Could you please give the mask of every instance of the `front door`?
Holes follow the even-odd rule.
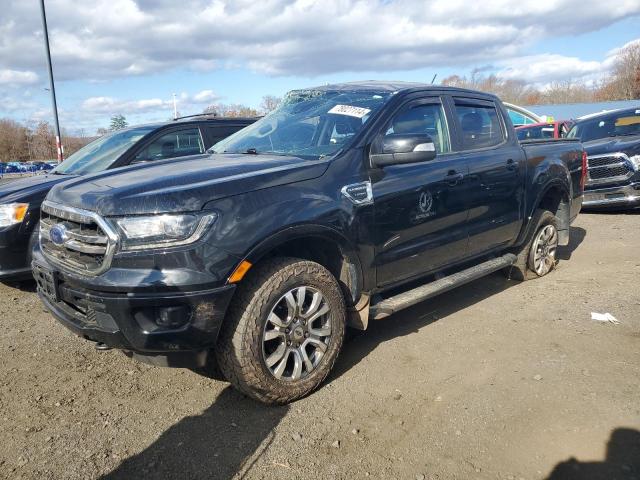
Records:
[[[374,229],[376,256],[377,284],[382,287],[436,270],[465,256],[467,243],[466,221],[468,208],[465,194],[467,169],[466,161],[452,152],[447,117],[440,98],[434,97],[410,102],[400,109],[381,133],[428,134],[434,141],[437,155],[434,160],[411,164],[386,166],[382,169],[372,170],[371,177],[374,206]]]

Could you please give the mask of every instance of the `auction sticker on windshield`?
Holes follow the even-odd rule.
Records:
[[[354,117],[361,118],[368,114],[372,110],[365,108],[347,105],[342,105],[338,104],[340,105],[336,105],[327,112],[333,114],[345,115]]]

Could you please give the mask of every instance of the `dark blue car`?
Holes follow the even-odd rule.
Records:
[[[31,250],[38,237],[38,225],[41,205],[52,186],[76,177],[132,164],[203,153],[210,147],[219,141],[254,122],[255,118],[196,118],[132,127],[102,136],[72,155],[48,174],[25,177],[0,185],[0,281],[31,279]],[[12,164],[3,164],[4,173],[20,173],[22,169]],[[43,162],[43,170],[51,166]]]

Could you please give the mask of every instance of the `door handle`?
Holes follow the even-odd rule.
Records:
[[[459,182],[463,180],[464,176],[464,174],[452,170],[447,173],[445,180],[450,186],[454,186],[455,185]]]
[[[506,167],[507,169],[512,171],[517,169],[517,165],[515,161],[512,159],[508,159],[506,163]]]

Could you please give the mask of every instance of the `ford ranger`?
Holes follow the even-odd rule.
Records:
[[[556,248],[569,242],[570,225],[581,209],[586,158],[579,140],[546,140],[520,144],[504,107],[496,96],[472,91],[419,84],[368,82],[324,86],[290,92],[276,111],[214,146],[206,155],[141,164],[71,180],[53,188],[42,207],[39,247],[34,251],[33,268],[41,300],[57,319],[79,336],[154,364],[200,369],[215,377],[226,379],[247,395],[266,403],[287,403],[316,389],[330,372],[341,349],[347,325],[365,330],[370,319],[378,319],[499,269],[518,280],[545,276],[556,266]]]

